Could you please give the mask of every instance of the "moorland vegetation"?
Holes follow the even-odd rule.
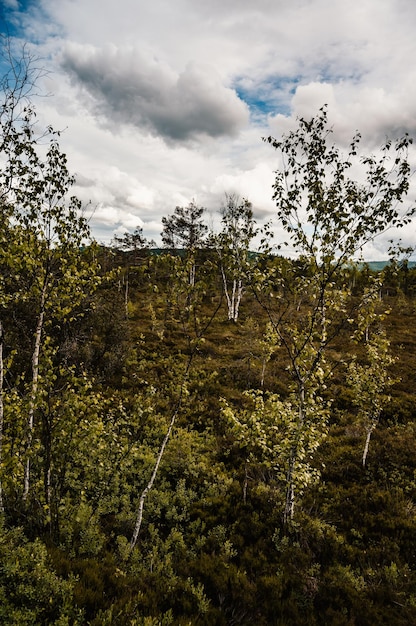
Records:
[[[228,193],[223,202],[220,233],[208,233],[201,206],[178,207],[163,219],[163,249],[156,249],[139,228],[102,247],[92,242],[79,200],[69,195],[73,180],[53,129],[38,134],[30,95],[35,77],[29,56],[15,61],[7,47],[11,69],[2,82],[0,203],[0,620],[3,624],[108,625],[222,624],[371,626],[375,624],[408,625],[416,621],[416,439],[414,374],[416,367],[416,268],[405,259],[409,251],[392,246],[389,263],[377,272],[358,259],[361,247],[391,227],[407,225],[415,210],[406,200],[409,187],[408,136],[385,144],[377,156],[360,156],[358,134],[344,157],[332,143],[325,107],[280,140],[265,140],[280,158],[274,189],[276,215],[297,255],[290,259],[274,247],[270,228],[258,229],[250,202]],[[355,159],[363,165],[364,183],[348,177]],[[263,240],[255,254],[250,248],[255,236]]]

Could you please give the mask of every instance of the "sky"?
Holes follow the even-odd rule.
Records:
[[[47,71],[38,91],[48,95],[36,101],[39,122],[63,131],[60,142],[77,180],[74,192],[86,205],[93,237],[106,244],[115,236],[142,226],[144,235],[159,242],[163,217],[192,201],[206,208],[206,222],[216,228],[225,193],[235,193],[252,202],[255,218],[260,225],[276,215],[271,193],[275,170],[280,166],[278,154],[261,139],[270,135],[277,138],[296,126],[298,117],[312,117],[326,104],[335,142],[345,149],[357,129],[362,134],[362,153],[374,153],[387,137],[394,139],[407,132],[416,137],[416,2],[410,0],[152,0],[0,0],[0,32],[10,35],[14,44],[26,43]],[[389,240],[397,234],[391,232],[366,246],[366,260],[385,259]],[[405,246],[416,244],[416,221],[398,233]],[[275,222],[276,241],[283,241],[286,235]],[[410,154],[412,167],[416,167],[416,147]],[[413,180],[408,198],[416,198]]]

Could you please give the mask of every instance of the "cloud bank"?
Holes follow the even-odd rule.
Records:
[[[28,42],[34,53],[44,59],[49,72],[43,89],[54,96],[37,101],[39,121],[64,130],[61,142],[79,182],[75,190],[85,203],[91,201],[93,234],[100,240],[109,241],[114,233],[142,224],[146,236],[159,240],[162,216],[193,200],[213,213],[221,206],[224,192],[233,191],[249,198],[259,221],[267,220],[275,214],[272,199],[273,171],[279,166],[278,155],[261,141],[263,136],[279,136],[296,125],[297,116],[311,117],[326,103],[335,141],[344,149],[357,130],[361,133],[363,154],[374,153],[388,136],[393,139],[407,132],[416,136],[416,40],[414,36],[416,5],[413,0],[292,0],[226,0],[155,0],[151,2],[87,0],[9,0],[0,7],[2,22],[11,25],[13,37]],[[368,254],[373,258],[384,257],[391,234],[375,242]],[[406,246],[416,239],[415,222],[399,233]],[[410,153],[411,164],[416,168],[416,151]],[[416,198],[413,180],[409,198]],[[277,237],[284,235],[276,226]]]
[[[189,64],[182,73],[177,73],[165,64],[136,48],[109,46],[100,49],[89,45],[71,44],[65,50],[61,67],[92,97],[92,105],[97,113],[102,116],[111,128],[120,124],[131,125],[169,141],[178,142],[191,140],[205,135],[209,137],[233,136],[249,122],[248,106],[238,98],[233,90],[224,86],[213,68]]]

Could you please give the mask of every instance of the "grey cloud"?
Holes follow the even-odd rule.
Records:
[[[77,187],[88,188],[93,186],[95,181],[91,178],[85,176],[81,173],[77,173],[76,176],[76,183]]]
[[[218,76],[209,68],[200,68],[190,65],[181,74],[177,74],[165,63],[133,48],[118,48],[114,46],[98,49],[91,46],[69,45],[65,51],[62,63],[64,68],[76,83],[84,89],[92,99],[95,110],[111,124],[128,124],[147,131],[168,141],[179,142],[197,138],[202,135],[216,137],[235,134],[249,122],[248,106],[239,99],[236,93],[222,84]]]

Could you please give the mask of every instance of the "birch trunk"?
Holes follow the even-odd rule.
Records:
[[[262,361],[261,379],[260,384],[261,388],[265,387],[264,386],[264,382],[265,378],[266,368],[268,360],[267,357],[264,357]]]
[[[51,425],[46,417],[46,422],[44,427],[45,431],[44,438],[44,465],[43,476],[44,488],[45,502],[50,512],[51,501],[52,497],[51,476],[52,450]]]
[[[28,415],[28,428],[26,454],[26,461],[24,475],[24,481],[23,500],[26,501],[30,490],[30,458],[33,440],[34,420],[34,415],[38,388],[39,372],[39,359],[41,346],[41,342],[44,320],[46,295],[48,283],[47,277],[45,279],[41,294],[40,308],[35,335],[34,349],[32,357],[32,383]]]
[[[137,543],[140,532],[143,519],[143,512],[145,500],[148,494],[152,488],[156,479],[165,450],[168,443],[177,417],[181,408],[184,394],[186,390],[187,381],[195,353],[197,349],[197,344],[204,334],[200,332],[197,343],[191,351],[187,361],[183,375],[176,406],[173,411],[168,428],[157,455],[150,479],[140,495],[139,503],[134,530],[130,541],[129,554],[131,554]],[[206,332],[216,315],[221,305],[221,300],[205,326],[203,332]]]
[[[228,313],[228,320],[235,322],[238,320],[240,303],[241,303],[243,288],[242,279],[234,279],[232,289],[231,296],[228,288],[227,280],[223,266],[221,264],[221,271],[224,289],[224,292],[226,297]]]
[[[125,319],[127,320],[129,315],[128,312],[129,289],[129,273],[128,268],[126,273],[125,280],[124,299],[125,313]]]
[[[237,280],[239,281],[235,281],[236,285],[236,295],[234,303],[233,316],[233,321],[236,322],[238,318],[239,314],[239,309],[241,301],[243,289],[243,287],[241,279]]]
[[[142,492],[140,497],[139,504],[134,531],[130,543],[130,553],[136,546],[142,523],[144,503],[149,492],[152,488],[156,478],[163,455],[171,434],[178,412],[176,410],[171,419],[168,430],[164,438],[157,457],[152,473],[151,477],[145,488]]]
[[[369,446],[372,434],[375,429],[377,424],[377,420],[374,420],[368,428],[367,426],[366,433],[366,438],[364,448],[363,450],[362,463],[363,468],[365,468],[369,449]]]
[[[232,308],[232,302],[229,293],[228,288],[227,281],[224,269],[222,263],[221,265],[221,273],[223,282],[224,292],[226,297],[228,312],[228,319],[230,319],[230,311]]]
[[[142,524],[144,504],[146,497],[152,488],[158,473],[159,468],[163,457],[166,446],[170,438],[176,419],[181,407],[185,385],[185,381],[182,385],[177,405],[172,415],[167,432],[163,440],[156,459],[150,479],[140,496],[134,531],[130,543],[130,554],[136,546]],[[189,362],[187,369],[188,370],[190,365]]]
[[[284,517],[283,522],[286,527],[293,519],[294,515],[295,500],[294,477],[294,469],[296,454],[296,449],[292,448],[289,461],[289,466],[287,476],[286,498],[285,505],[284,513]]]
[[[298,443],[296,440],[290,451],[289,465],[287,475],[286,498],[284,514],[284,525],[286,525],[293,520],[295,507],[295,466],[298,454]],[[301,378],[298,382],[298,401],[299,405],[298,410],[298,417],[297,432],[303,427],[305,419],[305,389],[304,382]]]

